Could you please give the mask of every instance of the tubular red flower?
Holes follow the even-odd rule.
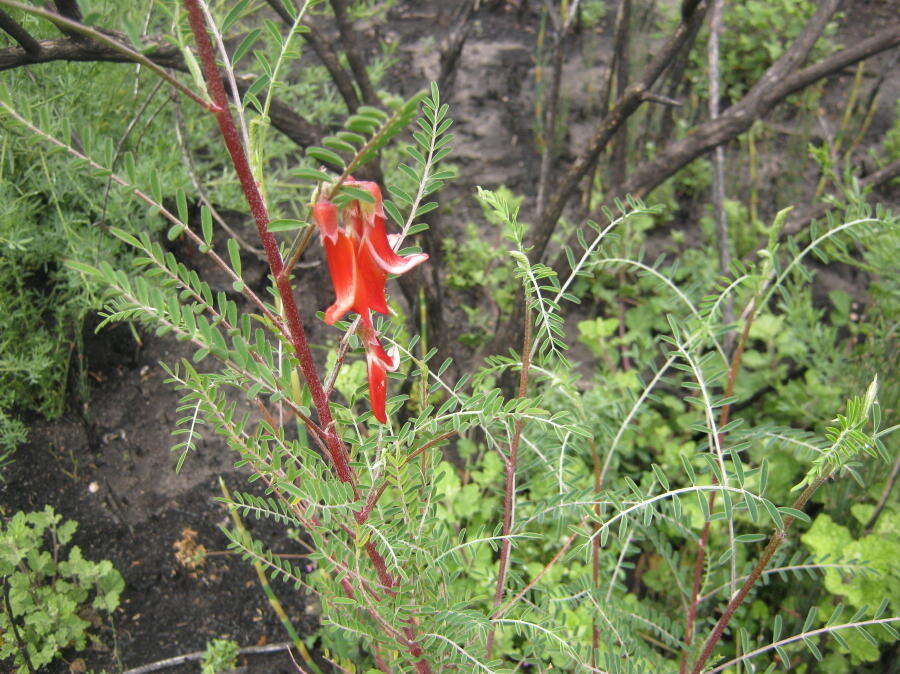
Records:
[[[349,179],[346,184],[369,192],[373,198],[373,203],[353,199],[339,214],[337,207],[327,199],[321,199],[311,208],[313,221],[319,229],[336,298],[334,303],[326,309],[325,320],[330,326],[352,310],[361,316],[361,335],[367,358],[370,401],[374,416],[382,423],[386,423],[387,372],[395,370],[399,363],[398,353],[386,353],[372,324],[371,311],[388,314],[385,290],[388,273],[401,275],[427,260],[429,255],[422,253],[402,257],[395,252],[393,236],[389,237],[386,231],[386,220],[380,188],[376,183]]]

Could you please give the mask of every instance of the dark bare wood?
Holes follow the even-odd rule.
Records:
[[[615,103],[599,124],[587,145],[587,150],[578,157],[565,173],[540,216],[536,226],[531,234],[529,243],[534,246],[534,255],[536,259],[542,256],[568,201],[576,190],[579,183],[624,123],[644,102],[644,95],[668,67],[676,55],[689,46],[688,38],[696,34],[693,29],[696,23],[703,21],[709,4],[702,0],[687,23],[681,23],[636,80]]]
[[[353,73],[362,94],[362,99],[367,105],[380,107],[381,103],[370,80],[360,49],[358,36],[347,14],[346,0],[329,0],[332,8],[350,68]]]
[[[0,71],[26,66],[57,61],[82,62],[104,62],[127,63],[133,61],[127,55],[106,45],[94,41],[78,42],[68,39],[39,41],[39,53],[29,53],[19,46],[0,49]],[[277,100],[273,100],[270,110],[272,126],[303,148],[318,142],[323,134],[322,130],[299,115],[290,107]],[[161,40],[151,38],[139,45],[139,51],[155,63],[163,67],[186,72],[187,68],[178,47]],[[249,77],[239,77],[236,82],[241,93],[253,82]],[[103,32],[128,45],[129,40],[124,34],[110,31]]]
[[[54,5],[58,14],[66,18],[79,23],[82,22],[83,15],[77,0],[54,0]],[[57,23],[57,27],[61,32],[77,42],[85,42],[89,39],[82,34]]]
[[[28,54],[37,54],[40,50],[40,44],[27,31],[5,11],[0,10],[0,29],[9,34]]]
[[[328,43],[322,38],[318,29],[311,21],[305,19],[304,23],[309,30],[302,34],[303,39],[308,43],[328,72],[345,103],[352,114],[359,106],[360,102],[351,77],[341,65],[336,53]],[[293,19],[280,0],[267,0],[267,2],[287,26],[293,25]]]
[[[700,125],[684,138],[668,145],[653,159],[638,166],[619,191],[619,195],[629,194],[642,198],[687,164],[718,146],[735,138],[787,97],[819,80],[867,58],[900,45],[900,24],[895,24],[864,40],[821,61],[779,79],[765,77],[766,82],[764,86],[757,85],[738,103],[723,112],[719,118]]]
[[[836,207],[830,203],[821,203],[797,212],[795,216],[789,218],[782,233],[788,235],[795,234],[803,230],[813,221],[825,216]],[[879,170],[869,174],[859,180],[859,187],[863,189],[878,187],[900,176],[900,160],[896,160]]]

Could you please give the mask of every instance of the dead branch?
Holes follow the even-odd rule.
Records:
[[[551,7],[549,13],[554,25],[554,39],[551,60],[552,66],[550,88],[545,112],[542,153],[538,184],[537,209],[540,214],[544,207],[546,195],[550,185],[550,173],[555,153],[559,111],[559,104],[566,39],[573,25],[579,3],[575,0],[570,7],[566,16],[556,17]],[[627,4],[631,0],[624,0]]]
[[[796,234],[804,229],[813,221],[823,217],[838,205],[833,203],[821,203],[799,211],[794,217],[790,217],[783,230],[784,235]],[[864,177],[859,180],[859,187],[864,190],[878,187],[900,176],[900,160],[896,160],[883,168]]]
[[[621,35],[617,35],[618,42],[616,48],[614,75],[616,84],[616,95],[619,100],[624,96],[627,90],[629,79],[629,58],[631,15],[631,0],[622,0],[621,8],[622,14]],[[627,173],[627,155],[629,143],[629,129],[627,119],[622,125],[618,134],[613,138],[610,161],[610,178],[609,182],[611,186],[619,185],[625,180]],[[647,92],[643,93],[641,100],[648,101]]]
[[[347,14],[346,5],[346,0],[330,0],[330,4],[334,13],[337,26],[350,68],[353,73],[362,94],[363,101],[368,105],[379,107],[381,104],[369,77],[365,64],[359,49],[359,39],[353,26]]]
[[[79,23],[83,20],[83,15],[79,6],[77,0],[54,0],[54,5],[58,14],[63,17]],[[62,25],[56,24],[57,27],[63,34],[77,42],[82,42],[86,41],[85,36]]]
[[[40,50],[40,45],[26,30],[5,11],[0,10],[0,29],[8,34],[21,46],[23,50],[30,54],[37,54]]]
[[[135,62],[129,56],[109,46],[94,41],[78,42],[68,39],[46,40],[38,42],[40,49],[37,53],[29,53],[21,47],[10,47],[0,50],[0,71],[26,66],[57,61],[80,62],[103,62],[126,63]],[[323,134],[322,130],[299,115],[290,107],[276,99],[271,102],[270,117],[272,126],[303,148],[318,142]],[[163,67],[188,72],[179,48],[158,38],[149,38],[138,47],[138,51],[154,63]],[[242,93],[251,85],[252,77],[237,77],[238,90]],[[125,44],[129,42],[124,34],[113,31],[103,31],[108,35]]]
[[[712,202],[718,238],[720,273],[727,276],[731,263],[731,250],[727,214],[725,208],[725,148],[721,145],[715,148],[713,158],[713,171]],[[710,35],[708,45],[709,115],[711,122],[720,116],[720,94],[719,41],[722,30],[723,8],[723,0],[713,0],[710,15]],[[729,294],[723,310],[723,321],[730,325],[734,320],[734,298]],[[730,330],[725,336],[725,352],[730,353],[734,338],[734,331]]]
[[[321,36],[318,29],[309,19],[304,19],[304,25],[310,30],[301,34],[304,40],[309,44],[322,64],[326,69],[350,112],[354,112],[360,104],[352,79],[345,69],[341,66],[337,55],[328,43]],[[293,23],[293,19],[280,0],[267,0],[268,4],[279,16],[284,23],[290,27]]]
[[[452,23],[456,26],[446,40],[440,52],[439,61],[441,67],[437,82],[440,90],[448,98],[455,74],[458,67],[463,47],[471,32],[472,24],[470,20],[477,4],[477,0],[470,0],[452,17]]]
[[[588,144],[587,150],[581,154],[565,173],[538,220],[529,243],[534,246],[534,253],[536,260],[542,256],[566,204],[582,179],[613,137],[629,117],[634,114],[644,101],[644,95],[652,86],[672,62],[673,58],[689,45],[688,37],[695,34],[695,24],[704,20],[708,3],[703,0],[692,14],[688,23],[681,23],[657,53],[638,78],[615,103],[599,124]]]
[[[629,194],[642,198],[690,162],[718,146],[735,138],[750,128],[754,121],[761,118],[788,96],[810,85],[819,80],[858,62],[900,45],[900,24],[884,29],[875,35],[810,66],[778,78],[771,77],[767,74],[741,101],[727,109],[719,118],[697,126],[689,135],[664,147],[655,158],[639,165],[618,192],[618,196]]]

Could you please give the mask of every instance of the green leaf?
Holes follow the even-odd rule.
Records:
[[[211,211],[207,206],[203,205],[201,208],[201,224],[204,241],[208,244],[212,244],[213,234],[213,223]]]
[[[307,149],[306,154],[320,161],[340,167],[342,170],[345,166],[345,162],[338,154],[328,149],[320,147],[311,147]]]
[[[291,231],[305,227],[310,223],[292,219],[276,219],[270,221],[268,226],[269,232],[282,232]]]
[[[181,235],[184,230],[184,226],[180,223],[172,226],[167,232],[167,240],[173,241]]]
[[[238,243],[230,237],[227,242],[227,246],[232,268],[238,277],[242,275],[242,266]]]
[[[784,523],[778,508],[772,503],[766,499],[763,499],[763,504],[777,529],[784,529]]]
[[[178,217],[182,223],[188,223],[188,209],[186,195],[183,189],[179,188],[176,192],[176,202]]]
[[[811,523],[811,519],[807,514],[802,511],[793,508],[787,507],[779,507],[778,510],[784,515],[790,516],[794,518],[802,521],[807,523]]]
[[[250,0],[240,0],[228,13],[223,20],[220,27],[220,32],[223,34],[229,30],[232,26],[240,17],[246,9],[250,2]]]
[[[375,200],[373,195],[368,191],[358,188],[352,186],[342,185],[340,191],[340,193],[347,195],[352,199],[371,204],[374,204]]]
[[[751,543],[761,541],[766,539],[766,536],[761,534],[743,534],[735,537],[735,541],[741,543]]]
[[[319,170],[307,168],[298,168],[290,171],[290,174],[295,177],[302,179],[312,180],[318,182],[327,182],[331,180],[331,177],[326,173]]]
[[[669,482],[662,470],[657,464],[652,464],[651,467],[657,479],[665,492],[670,490]]]
[[[240,61],[253,46],[262,32],[262,29],[256,28],[249,32],[243,39],[235,51],[232,57],[232,63],[236,63]]]

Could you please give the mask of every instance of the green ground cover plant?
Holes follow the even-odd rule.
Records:
[[[3,582],[4,609],[0,616],[3,638],[0,642],[0,657],[8,660],[19,674],[33,672],[50,664],[67,649],[83,650],[94,637],[91,630],[117,608],[124,584],[121,576],[109,561],[94,562],[84,559],[79,546],[68,547],[78,523],[64,519],[48,505],[43,511],[16,514],[0,528],[0,576]]]

